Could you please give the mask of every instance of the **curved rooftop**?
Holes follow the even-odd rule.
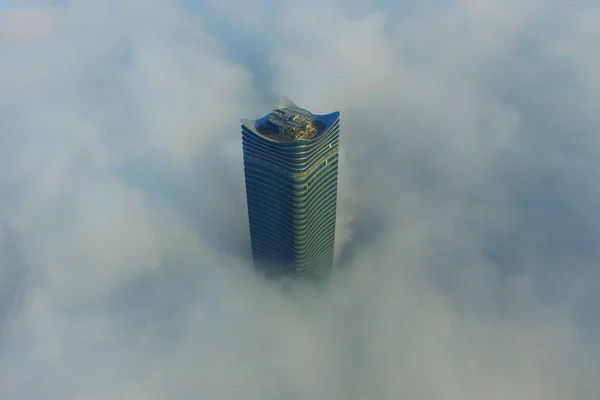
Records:
[[[243,125],[253,132],[270,140],[281,142],[287,142],[299,140],[310,140],[315,138],[328,129],[335,121],[339,115],[337,112],[329,115],[314,115],[307,110],[300,108],[288,98],[283,97],[277,103],[272,111],[264,117],[257,120],[248,120],[242,119]]]

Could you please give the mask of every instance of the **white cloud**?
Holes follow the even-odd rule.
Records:
[[[55,15],[50,8],[19,8],[0,12],[0,38],[7,40],[20,42],[43,38],[53,33],[56,27]]]
[[[436,5],[402,18],[386,4],[354,2],[351,11],[338,2],[305,2],[296,7],[268,2],[210,9],[239,28],[219,32],[205,14],[188,13],[175,1],[154,2],[78,1],[52,8],[3,11],[1,53],[8,55],[0,76],[0,356],[0,397],[26,399],[184,398],[235,399],[390,399],[405,398],[462,399],[590,399],[597,395],[598,326],[594,325],[600,222],[597,218],[597,102],[595,9],[560,10],[545,2],[462,1]],[[343,166],[340,177],[339,260],[344,266],[325,293],[314,294],[304,287],[286,297],[278,287],[257,277],[250,266],[238,118],[261,114],[269,105],[257,101],[255,61],[246,61],[233,44],[251,38],[263,42],[245,43],[245,54],[268,48],[271,87],[316,112],[342,111]]]

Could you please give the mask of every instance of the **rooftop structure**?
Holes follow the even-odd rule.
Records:
[[[267,135],[272,135],[274,140],[293,140],[310,139],[314,137],[318,132],[313,115],[309,111],[299,108],[285,108],[273,110],[267,117],[268,122],[258,127],[259,132],[263,131]]]

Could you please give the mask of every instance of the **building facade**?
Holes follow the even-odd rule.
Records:
[[[339,136],[339,112],[323,115],[315,115],[297,106],[289,100],[281,100],[272,112],[257,120],[242,120],[242,135],[246,190],[252,252],[255,265],[269,276],[288,276],[293,278],[319,281],[329,277],[333,268],[337,199]]]

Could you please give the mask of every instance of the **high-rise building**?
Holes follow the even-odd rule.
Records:
[[[321,280],[329,276],[333,267],[337,196],[339,133],[339,112],[322,115],[313,114],[286,99],[282,99],[271,112],[264,117],[256,120],[242,120],[242,136],[247,200],[252,252],[255,265],[269,276],[287,275],[298,279]]]

